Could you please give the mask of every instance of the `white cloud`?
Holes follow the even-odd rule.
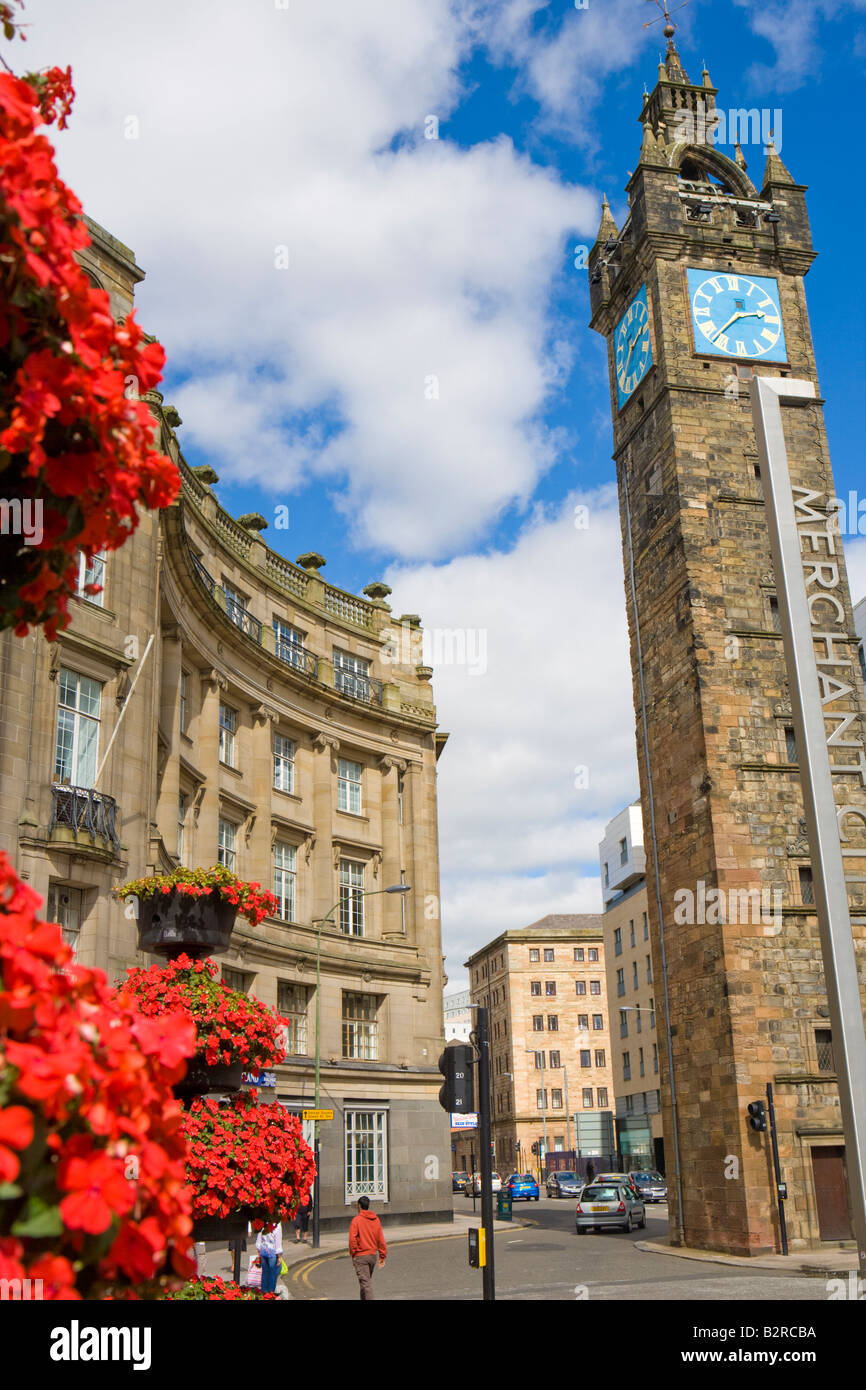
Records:
[[[69,132],[57,137],[62,170],[92,216],[135,250],[149,277],[139,292],[142,322],[158,334],[186,382],[175,394],[188,454],[206,449],[226,483],[253,480],[279,499],[312,479],[327,479],[352,524],[351,540],[411,558],[445,556],[473,543],[511,505],[523,506],[553,457],[553,442],[537,418],[571,351],[551,336],[547,305],[553,277],[564,269],[569,236],[590,237],[598,220],[596,198],[518,154],[506,138],[464,150],[448,140],[448,115],[460,94],[455,72],[474,32],[446,0],[367,0],[360,5],[292,1],[287,10],[213,0],[153,1],[132,42],[112,0],[71,7],[63,0],[31,0],[26,63],[72,62],[78,97]],[[425,118],[440,117],[440,140],[424,139]],[[137,139],[124,138],[130,116],[137,120]],[[277,269],[281,246],[288,249],[289,269]]]
[[[494,61],[516,67],[515,94],[527,92],[541,104],[539,119],[542,126],[583,146],[596,146],[600,141],[599,100],[607,76],[633,63],[648,41],[637,19],[634,0],[605,0],[605,4],[589,3],[582,9],[559,0],[470,0],[462,0],[479,41],[486,43]]]
[[[526,925],[549,912],[592,912],[602,910],[596,851],[607,820],[635,797],[638,783],[616,488],[610,485],[586,497],[572,497],[553,515],[536,514],[511,550],[459,558],[440,566],[393,567],[388,578],[406,609],[420,611],[431,644],[436,631],[462,629],[487,633],[486,672],[472,676],[466,666],[440,664],[433,677],[440,726],[452,735],[439,762],[443,932],[450,979],[460,980],[465,957],[504,928]],[[588,530],[574,528],[574,507],[578,500],[590,506]],[[575,787],[575,768],[588,768],[589,787]]]
[[[747,71],[746,78],[758,87],[766,86],[769,92],[795,89],[817,73],[823,61],[821,22],[839,18],[852,10],[859,11],[866,9],[866,0],[776,0],[756,7],[752,0],[733,0],[737,6],[748,10],[748,22],[754,33],[768,41],[774,52],[774,64],[754,63]]]

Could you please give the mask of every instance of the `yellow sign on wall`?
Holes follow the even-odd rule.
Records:
[[[310,1109],[302,1111],[302,1118],[306,1121],[332,1121],[334,1117],[334,1113],[333,1109]]]

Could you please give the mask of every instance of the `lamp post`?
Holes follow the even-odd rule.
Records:
[[[316,1002],[315,1025],[315,1084],[314,1105],[318,1110],[320,1099],[320,962],[322,929],[326,921],[330,920],[334,912],[342,906],[343,898],[342,894],[340,898],[318,922],[316,958]],[[316,1170],[313,1209],[313,1248],[319,1248],[319,1123],[317,1119],[314,1123],[314,1147]],[[381,894],[404,894],[412,891],[409,884],[399,884],[376,890],[362,890],[352,896],[363,897]]]
[[[525,1052],[532,1052],[536,1057],[540,1056],[541,1060],[542,1088],[541,1087],[542,1103],[543,1147],[543,1158],[546,1166],[547,1145],[546,1122],[545,1064],[544,1051],[537,1052],[535,1048],[525,1048]],[[539,1176],[541,1176],[543,1170],[539,1164]]]

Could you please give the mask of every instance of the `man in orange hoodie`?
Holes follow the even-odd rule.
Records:
[[[363,1194],[358,1201],[358,1213],[351,1222],[349,1234],[349,1250],[360,1285],[360,1297],[362,1301],[374,1301],[372,1278],[378,1254],[379,1268],[384,1266],[387,1253],[387,1248],[379,1218],[375,1213],[369,1210],[369,1197]]]

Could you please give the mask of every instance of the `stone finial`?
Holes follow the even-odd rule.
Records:
[[[192,468],[191,470],[194,476],[201,482],[207,485],[212,486],[219,483],[219,476],[213,468],[208,465],[200,465]]]
[[[170,428],[175,429],[182,425],[182,420],[176,407],[172,405],[164,406],[163,414],[165,422]]]
[[[595,244],[603,243],[611,238],[618,239],[619,231],[612,215],[606,194],[603,197],[601,218]]]
[[[375,602],[380,602],[385,599],[392,593],[392,589],[388,585],[381,581],[374,581],[366,586],[361,592]]]
[[[241,515],[237,519],[238,524],[244,528],[249,530],[260,531],[267,528],[269,522],[259,513],[253,512]]]
[[[702,85],[706,88],[711,88],[712,84],[705,60],[704,61],[702,71]]]
[[[316,552],[307,552],[297,557],[296,563],[308,573],[315,574],[327,564],[325,558]]]
[[[740,169],[745,172],[747,169],[747,162],[743,153],[739,142],[735,142],[735,162]]]
[[[794,185],[795,181],[777,153],[771,133],[766,152],[767,156],[762,187],[781,184]]]

